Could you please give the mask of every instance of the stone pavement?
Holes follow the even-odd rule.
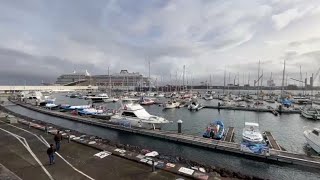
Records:
[[[27,180],[36,180],[51,179],[49,178],[62,180],[66,179],[70,180],[91,179],[153,179],[179,179],[177,178],[188,179],[175,174],[159,170],[155,172],[151,172],[151,167],[143,164],[138,163],[116,156],[110,155],[103,158],[93,156],[101,151],[96,150],[96,149],[73,142],[68,143],[68,140],[62,140],[61,149],[59,153],[67,162],[56,155],[56,162],[53,166],[48,164],[48,158],[46,152],[47,148],[44,143],[35,136],[22,130],[0,121],[0,163],[3,165],[22,179]],[[16,126],[24,129],[44,138],[49,143],[53,143],[53,136],[42,131],[19,124],[13,124]],[[39,163],[31,154],[32,153],[39,159]],[[31,153],[27,150],[29,146],[31,150]],[[18,139],[13,136],[20,136]],[[27,145],[23,139],[23,138],[27,141]]]

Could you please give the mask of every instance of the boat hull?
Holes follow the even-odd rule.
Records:
[[[110,118],[110,122],[121,125],[127,127],[134,127],[146,129],[161,129],[161,127],[166,123],[153,123],[145,122],[139,119],[134,118],[120,117],[114,117],[114,116]]]
[[[320,154],[320,144],[316,144],[312,138],[310,138],[309,133],[311,133],[306,131],[305,130],[304,135],[309,146],[319,154]]]
[[[301,115],[304,117],[308,119],[319,120],[320,120],[320,115],[313,114],[303,111],[301,111]]]

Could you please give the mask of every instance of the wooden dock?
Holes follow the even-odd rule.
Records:
[[[282,150],[278,143],[277,143],[275,139],[271,133],[272,132],[266,131],[265,130],[265,135],[267,139],[267,140],[269,143],[270,148],[277,150]]]
[[[229,142],[233,142],[234,132],[234,127],[229,127],[225,136],[224,137],[223,141]]]
[[[269,112],[274,114],[275,116],[277,111],[279,113],[290,114],[300,114],[301,111],[299,110],[283,110],[280,112],[279,110],[273,109],[261,108],[245,107],[226,106],[208,106],[210,105],[203,107],[205,108],[227,110],[236,110],[245,111],[262,112]]]
[[[134,128],[130,128],[119,125],[111,124],[106,121],[99,120],[91,118],[86,118],[56,111],[52,111],[34,106],[23,103],[17,102],[13,102],[26,108],[42,113],[54,116],[79,122],[97,126],[102,127],[113,129],[130,133],[152,137],[175,142],[209,149],[241,156],[243,157],[254,158],[261,161],[291,164],[312,167],[316,168],[320,168],[320,159],[318,158],[310,157],[303,154],[297,154],[271,148],[267,154],[255,154],[247,152],[241,151],[240,144],[231,142],[215,140],[187,134],[165,131],[158,131],[143,129]]]

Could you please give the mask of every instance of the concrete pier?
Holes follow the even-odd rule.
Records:
[[[151,172],[150,167],[144,164],[133,161],[129,159],[114,155],[115,153],[113,149],[109,149],[112,153],[102,158],[96,155],[101,152],[100,150],[72,141],[69,144],[66,139],[61,142],[61,149],[58,153],[62,156],[55,155],[55,164],[51,165],[48,164],[48,157],[46,153],[47,146],[40,140],[42,136],[49,143],[53,143],[53,136],[42,131],[35,129],[35,127],[41,129],[42,127],[33,123],[30,129],[23,125],[19,124],[15,124],[15,127],[9,125],[3,122],[4,118],[0,118],[0,163],[17,175],[17,180],[20,178],[26,180],[37,180],[50,179],[50,175],[54,179],[64,180],[101,179],[164,179],[162,180],[182,178],[187,179],[190,178],[185,177],[159,169],[155,172]],[[22,142],[27,143],[35,157],[33,157],[20,141],[13,136],[15,135],[22,139],[27,140]],[[27,131],[36,134],[40,139],[29,133]],[[39,161],[37,163],[36,157]]]

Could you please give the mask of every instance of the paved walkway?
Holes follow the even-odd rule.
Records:
[[[101,158],[92,156],[100,151],[74,142],[69,143],[65,140],[62,142],[61,149],[59,153],[66,161],[56,155],[56,164],[52,165],[48,165],[48,158],[46,154],[46,150],[47,148],[44,143],[35,136],[18,128],[19,127],[36,134],[38,137],[43,136],[46,141],[53,144],[53,136],[45,133],[41,131],[18,124],[15,124],[16,128],[0,121],[0,163],[2,164],[21,178],[25,180],[33,180],[56,179],[62,180],[66,179],[70,180],[93,179],[162,179],[176,179],[181,177],[171,173],[159,170],[153,173],[151,171],[151,167],[143,164],[138,163],[115,156],[111,155],[101,159]],[[35,157],[31,156],[32,152],[34,152]],[[32,151],[29,153],[28,149]]]

